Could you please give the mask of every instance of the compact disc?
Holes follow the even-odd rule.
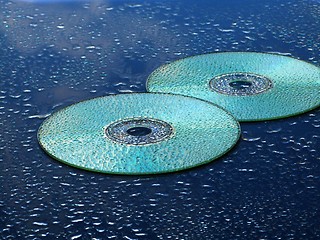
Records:
[[[239,124],[228,112],[213,104],[194,98],[177,95],[167,94],[136,93],[115,95],[97,98],[85,101],[72,105],[54,113],[43,122],[38,132],[38,139],[41,146],[49,155],[58,160],[72,166],[92,171],[119,174],[150,174],[171,172],[189,168],[209,162],[219,157],[231,149],[238,140],[240,132]]]
[[[147,88],[149,92],[158,92],[179,94],[199,98],[217,104],[234,115],[237,120],[242,121],[257,121],[281,118],[291,116],[305,112],[320,106],[320,68],[309,63],[289,57],[280,55],[263,53],[245,52],[226,52],[200,55],[186,58],[164,65],[155,70],[149,77],[147,81]]]

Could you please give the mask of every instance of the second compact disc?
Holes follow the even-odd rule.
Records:
[[[217,53],[200,55],[186,58],[161,66],[150,75],[147,82],[147,89],[151,92],[158,92],[179,94],[199,98],[217,104],[234,115],[237,120],[242,121],[257,121],[281,118],[296,115],[314,109],[320,105],[320,68],[309,63],[289,57],[280,55],[272,54],[249,52],[226,52],[224,53]]]

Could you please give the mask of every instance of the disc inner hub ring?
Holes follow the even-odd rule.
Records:
[[[267,77],[251,73],[243,73],[238,72],[234,73],[230,73],[217,76],[211,79],[209,83],[210,90],[220,93],[228,95],[243,96],[247,96],[259,94],[264,92],[272,88],[273,84],[271,80]]]
[[[134,118],[130,119],[126,119],[115,122],[105,127],[105,136],[115,142],[130,145],[143,145],[152,144],[163,141],[169,138],[173,135],[173,127],[168,123],[161,120],[148,118]]]

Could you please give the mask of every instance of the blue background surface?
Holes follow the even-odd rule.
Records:
[[[232,151],[218,160],[204,166],[178,173],[144,177],[115,176],[93,173],[69,167],[48,157],[40,148],[35,134],[43,120],[53,112],[78,101],[111,94],[131,92],[144,92],[146,78],[155,69],[165,63],[192,55],[224,51],[243,51],[274,52],[304,60],[320,66],[319,28],[320,22],[320,5],[318,1],[306,0],[265,0],[177,1],[94,1],[73,3],[39,4],[16,1],[0,1],[1,16],[0,37],[0,184],[2,192],[0,196],[0,239],[279,239],[320,239],[320,143],[320,109],[295,117],[274,121],[241,124],[242,134],[240,141]]]

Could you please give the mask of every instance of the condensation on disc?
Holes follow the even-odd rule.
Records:
[[[151,92],[157,92],[177,94],[194,97],[200,99],[216,104],[228,111],[239,121],[260,121],[276,119],[292,116],[303,113],[316,108],[320,105],[320,68],[307,62],[290,57],[277,54],[250,52],[223,52],[217,53],[198,55],[185,58],[161,66],[149,75],[147,82],[147,90]]]
[[[239,124],[232,115],[216,105],[197,99],[179,95],[165,94],[138,93],[134,94],[122,94],[97,98],[81,102],[62,109],[48,117],[39,128],[38,137],[41,147],[52,157],[66,164],[79,168],[92,171],[116,174],[154,174],[177,171],[197,166],[211,161],[221,156],[232,148],[239,138],[240,132]]]

